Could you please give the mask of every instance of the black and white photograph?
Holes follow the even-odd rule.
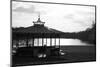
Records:
[[[12,0],[11,3],[11,67],[24,66],[44,65],[51,64],[69,63],[90,62],[95,62],[96,60],[96,6],[94,5],[76,4],[63,3],[47,2],[38,1],[18,0]]]

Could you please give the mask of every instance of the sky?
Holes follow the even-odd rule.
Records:
[[[39,12],[40,13],[41,21],[45,22],[45,26],[49,27],[50,28],[56,29],[60,31],[67,32],[77,32],[84,31],[88,28],[92,28],[92,24],[96,22],[94,22],[95,20],[95,7],[87,6],[71,5],[55,4],[38,3],[20,2],[17,2],[13,1],[12,4],[12,27],[28,27],[33,25],[33,23],[32,22],[37,20],[38,16]]]

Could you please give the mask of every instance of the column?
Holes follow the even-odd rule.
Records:
[[[56,37],[55,39],[55,48],[56,46]]]
[[[45,46],[43,45],[44,43],[44,38],[42,38],[42,46]]]
[[[33,45],[32,45],[34,48],[34,36],[33,39]]]
[[[52,38],[50,38],[50,46],[52,46]]]
[[[60,37],[59,39],[59,49],[60,47]]]
[[[39,46],[39,38],[37,38],[37,46]]]
[[[46,47],[47,45],[47,37],[46,39]]]
[[[26,45],[28,48],[28,37],[26,37]]]

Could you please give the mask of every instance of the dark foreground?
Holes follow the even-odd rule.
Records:
[[[63,56],[56,56],[52,57],[42,58],[38,59],[40,58],[26,57],[21,57],[13,56],[12,59],[12,67],[20,66],[35,65],[49,64],[62,63],[66,63],[81,62],[96,61],[96,51],[95,46],[61,46],[61,50],[63,50],[66,54]]]

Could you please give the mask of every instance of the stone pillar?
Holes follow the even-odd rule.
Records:
[[[26,45],[28,48],[28,37],[26,37]]]
[[[39,46],[39,38],[37,38],[37,46]]]
[[[34,48],[34,36],[33,39],[33,45],[32,45]]]
[[[42,38],[42,46],[45,46],[43,45],[44,43],[44,38]]]
[[[56,46],[56,37],[55,39],[55,48]]]
[[[60,37],[59,39],[59,50],[60,48]]]
[[[52,38],[50,38],[50,46],[52,46]]]

